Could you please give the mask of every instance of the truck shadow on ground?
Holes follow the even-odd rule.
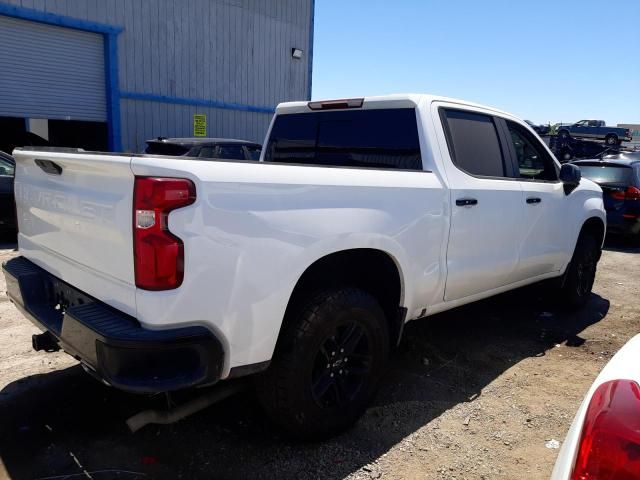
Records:
[[[11,478],[35,478],[51,476],[83,473],[75,459],[96,479],[117,478],[290,478],[295,479],[342,478],[375,460],[404,438],[457,404],[473,401],[483,388],[512,366],[526,358],[543,355],[558,343],[577,346],[585,341],[579,337],[581,330],[605,318],[610,303],[596,294],[582,311],[572,314],[556,312],[538,298],[539,291],[533,286],[408,324],[403,342],[392,358],[390,367],[374,405],[354,428],[338,437],[323,443],[303,444],[288,441],[265,419],[252,392],[240,394],[178,423],[167,426],[148,426],[134,435],[128,432],[123,420],[142,409],[161,406],[167,399],[128,395],[101,385],[76,367],[23,379],[8,386],[0,394],[0,456]]]
[[[0,233],[0,250],[6,249],[10,249],[12,250],[17,248],[17,244],[15,234]]]
[[[607,235],[604,246],[604,250],[627,253],[640,253],[640,241],[636,239],[630,239],[626,237],[611,235]]]

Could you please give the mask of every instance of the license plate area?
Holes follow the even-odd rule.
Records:
[[[6,262],[3,266],[6,280],[8,296],[22,309],[27,313],[27,317],[35,323],[39,328],[51,331],[58,337],[61,333],[63,321],[66,311],[73,306],[85,304],[93,300],[92,298],[35,265],[22,257],[17,257]]]
[[[88,303],[93,299],[62,281],[55,278],[50,278],[50,290],[48,306],[59,312],[62,316],[71,307]]]

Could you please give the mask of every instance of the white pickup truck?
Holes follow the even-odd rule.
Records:
[[[259,398],[273,420],[293,435],[318,438],[342,430],[358,419],[374,394],[391,348],[399,341],[404,323],[535,282],[551,279],[566,306],[580,307],[590,295],[605,233],[605,214],[600,187],[581,177],[575,165],[560,165],[528,125],[507,113],[462,101],[424,95],[395,95],[345,100],[281,103],[270,126],[260,162],[216,161],[146,155],[110,154],[58,149],[17,149],[15,186],[21,255],[3,265],[10,298],[45,333],[34,337],[35,349],[55,350],[60,347],[81,361],[85,369],[109,385],[132,392],[164,392],[254,374]]]

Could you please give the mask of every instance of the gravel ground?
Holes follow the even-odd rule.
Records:
[[[551,440],[562,442],[582,397],[604,364],[627,340],[640,331],[640,250],[614,243],[604,252],[592,298],[586,308],[577,314],[559,313],[541,299],[537,288],[527,288],[409,324],[374,405],[352,430],[328,442],[301,445],[282,438],[263,416],[252,392],[245,392],[178,423],[167,426],[149,426],[135,434],[129,433],[123,421],[142,409],[166,405],[166,398],[128,395],[103,386],[84,373],[74,360],[62,353],[35,353],[30,346],[30,336],[38,331],[22,317],[4,295],[4,278],[0,278],[0,409],[0,478],[39,478],[61,474],[65,478],[88,478],[83,469],[94,479],[175,478],[382,479],[548,479],[558,451],[544,446]],[[11,245],[0,245],[0,261],[15,255]]]

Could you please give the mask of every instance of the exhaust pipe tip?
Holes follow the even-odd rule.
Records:
[[[59,347],[58,340],[49,332],[44,332],[44,333],[32,335],[32,346],[35,351],[56,352],[60,350],[60,345]]]

